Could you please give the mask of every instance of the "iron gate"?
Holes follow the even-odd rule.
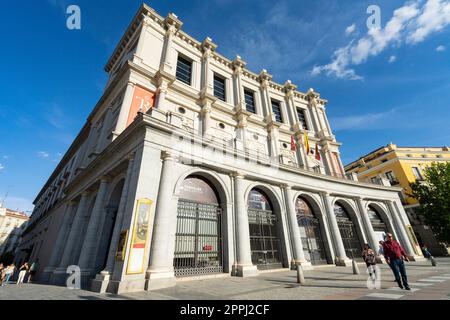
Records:
[[[248,209],[249,221],[250,239],[252,259],[252,263],[257,266],[258,269],[266,269],[281,268],[282,266],[280,255],[280,241],[277,235],[276,225],[277,221],[277,217],[272,211]]]
[[[177,227],[175,243],[174,266],[175,276],[180,277],[187,276],[223,273],[222,237],[221,234],[221,209],[216,205],[205,204],[182,200],[178,201]]]
[[[298,220],[300,229],[300,233],[302,238],[303,249],[305,254],[305,258],[309,261],[314,265],[327,264],[323,241],[321,235],[320,223],[318,219],[313,217],[307,216],[299,216]]]
[[[344,246],[347,257],[351,259],[354,258],[359,260],[362,256],[362,249],[356,229],[352,221],[348,219],[342,218],[337,218],[337,220],[341,236]]]

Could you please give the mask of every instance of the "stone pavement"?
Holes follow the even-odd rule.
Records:
[[[217,278],[191,281],[187,280],[179,281],[177,286],[156,291],[117,295],[106,294],[102,295],[82,290],[72,290],[62,287],[34,284],[17,285],[13,284],[0,288],[0,300],[20,299],[25,300],[381,300],[420,300],[424,299],[435,300],[450,300],[450,258],[439,258],[437,267],[432,267],[428,261],[407,263],[407,270],[412,291],[399,290],[393,280],[393,276],[387,265],[379,265],[382,274],[381,289],[369,290],[366,285],[368,276],[363,264],[358,265],[361,271],[361,275],[353,275],[351,267],[339,267],[329,266],[317,267],[311,271],[305,271],[306,284],[302,286],[296,283],[296,271],[279,270],[263,273],[256,277],[246,278],[238,278],[227,276]]]

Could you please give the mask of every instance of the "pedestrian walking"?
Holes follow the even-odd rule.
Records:
[[[426,246],[423,246],[422,250],[423,254],[426,259],[431,259],[432,255],[431,254]]]
[[[373,249],[371,249],[369,244],[364,244],[364,249],[363,247],[362,255],[363,259],[366,264],[370,276],[372,279],[372,273],[376,278],[375,269],[376,261],[376,257],[375,253]]]
[[[3,286],[7,285],[10,279],[14,273],[15,271],[15,266],[16,265],[12,264],[8,266],[4,272],[4,280],[2,282],[2,286]]]
[[[396,282],[401,289],[411,290],[408,284],[406,269],[404,261],[410,262],[403,247],[395,240],[393,238],[392,234],[388,233],[387,238],[383,245],[384,255],[387,262],[390,266],[394,274]]]
[[[384,256],[384,251],[383,247],[384,241],[379,241],[379,244],[378,255],[383,256]]]
[[[38,260],[35,260],[37,261],[33,262],[29,269],[29,274],[28,283],[32,283],[32,277],[33,279],[37,271],[38,267]]]
[[[29,269],[29,266],[27,262],[26,262],[20,267],[19,271],[19,275],[18,277],[17,284],[23,284],[24,280],[25,277]]]

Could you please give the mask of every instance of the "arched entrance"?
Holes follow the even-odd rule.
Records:
[[[356,230],[356,228],[346,208],[337,201],[334,206],[334,211],[343,243],[347,257],[352,259],[353,258],[361,258],[362,250],[362,243]]]
[[[177,277],[223,273],[223,258],[221,225],[222,219],[222,209],[219,205],[220,201],[217,191],[211,183],[203,177],[197,176],[189,176],[182,184],[180,189],[177,213],[177,225],[175,241],[174,264],[174,272]]]
[[[384,241],[385,240],[385,236],[388,232],[388,229],[377,209],[371,205],[370,204],[367,210],[372,226],[374,230],[375,235],[378,241],[382,240]]]
[[[306,259],[314,265],[327,264],[325,248],[322,236],[321,228],[319,219],[316,216],[311,206],[307,200],[300,197],[296,201],[296,211],[298,224],[300,231],[304,254]]]
[[[115,185],[107,204],[103,213],[104,215],[102,226],[100,230],[100,238],[98,246],[97,253],[95,261],[95,268],[97,273],[104,269],[106,266],[108,255],[108,249],[110,248],[114,227],[116,220],[125,181],[126,180],[122,179]]]
[[[277,226],[278,219],[276,215],[273,211],[273,207],[267,195],[261,189],[254,189],[250,191],[248,202],[248,207],[249,225],[252,262],[260,270],[266,269],[281,268],[282,264],[281,244]]]

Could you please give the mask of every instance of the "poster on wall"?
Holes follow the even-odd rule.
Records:
[[[150,236],[150,232],[149,225],[150,221],[151,207],[154,201],[147,199],[140,199],[137,203],[137,207],[133,225],[133,229],[132,234],[130,250],[128,261],[127,270],[127,274],[138,274],[144,272],[145,254],[149,241]]]
[[[130,109],[126,126],[127,127],[133,122],[136,117],[138,112],[146,113],[154,107],[155,98],[155,94],[152,92],[138,86],[135,86],[132,103]]]
[[[120,235],[116,255],[116,260],[120,261],[124,261],[125,259],[126,244],[128,239],[128,230],[123,230]]]

